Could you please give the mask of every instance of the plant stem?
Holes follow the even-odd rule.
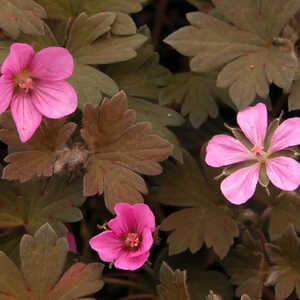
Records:
[[[162,27],[164,23],[166,8],[167,10],[168,0],[160,0],[158,1],[157,2],[157,7],[155,15],[155,19],[153,31],[152,36],[153,44],[155,48],[157,48],[160,40],[160,38]]]
[[[119,299],[122,300],[127,300],[142,299],[157,299],[156,295],[152,294],[138,294],[136,295],[132,295]]]
[[[105,277],[105,276],[101,278],[105,283],[112,284],[122,285],[131,287],[142,290],[147,291],[149,290],[144,286],[140,284],[133,281],[126,280],[117,278]]]

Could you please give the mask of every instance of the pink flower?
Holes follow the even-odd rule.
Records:
[[[90,245],[98,254],[101,259],[106,262],[113,262],[115,267],[124,270],[135,270],[144,265],[148,258],[150,253],[150,249],[153,243],[153,237],[152,235],[155,229],[155,219],[153,213],[146,204],[140,204],[130,205],[126,203],[119,203],[115,205],[114,210],[117,216],[108,222],[109,229],[93,237],[90,241]]]
[[[78,253],[76,241],[74,236],[72,232],[68,231],[66,235],[66,236],[68,243],[69,247],[69,251],[73,252],[74,253]]]
[[[295,190],[300,185],[300,165],[297,161],[290,157],[294,154],[292,151],[284,152],[281,150],[300,144],[300,118],[291,118],[286,120],[279,126],[279,119],[274,120],[267,130],[267,111],[264,104],[260,103],[252,107],[247,108],[237,114],[237,122],[241,129],[236,135],[240,140],[234,138],[223,134],[214,136],[209,142],[206,149],[206,163],[213,167],[220,167],[235,164],[234,172],[224,172],[231,174],[221,182],[221,186],[222,194],[232,203],[238,205],[244,203],[253,196],[258,182],[263,186],[267,186],[269,180],[277,187],[282,190],[289,191]],[[246,137],[241,137],[242,132]]]
[[[35,54],[33,49],[30,45],[21,43],[15,43],[11,46],[9,55],[5,60],[1,68],[0,87],[0,113],[2,113],[10,107],[21,141],[25,142],[30,139],[40,124],[42,119],[42,115],[54,119],[61,118],[74,112],[77,107],[77,94],[71,85],[64,80],[73,74],[73,59],[71,54],[65,48],[59,47],[52,47],[46,48]]]

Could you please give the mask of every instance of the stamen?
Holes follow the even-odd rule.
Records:
[[[251,150],[252,153],[256,156],[262,155],[263,153],[263,147],[261,146],[255,145]]]
[[[127,248],[137,248],[139,245],[141,240],[138,234],[133,232],[132,233],[128,233],[128,235],[124,237],[124,241],[126,249]]]
[[[27,94],[31,88],[32,91],[33,87],[33,82],[31,78],[29,76],[28,78],[22,79],[18,82],[19,87],[26,90],[25,91]]]

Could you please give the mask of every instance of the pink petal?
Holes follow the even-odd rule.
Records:
[[[136,251],[130,251],[129,257],[133,257],[139,256],[146,252],[149,252],[153,244],[153,237],[152,232],[149,228],[145,228],[142,234],[142,239],[141,243],[139,247]]]
[[[74,233],[72,233],[69,231],[68,231],[66,236],[67,238],[68,243],[69,247],[69,251],[76,253],[78,252],[75,238],[73,234]]]
[[[240,169],[224,179],[221,184],[221,190],[222,192],[229,202],[238,205],[242,204],[252,197],[255,191],[259,176],[260,165],[256,163],[254,165]]]
[[[13,96],[14,84],[12,80],[3,75],[3,76],[0,77],[0,114],[7,110],[11,102]]]
[[[119,237],[112,232],[113,231],[108,230],[101,233],[97,235],[90,239],[89,243],[92,249],[98,252],[98,254],[101,259],[102,260],[106,262],[111,262],[113,261],[120,256],[120,254],[123,250],[122,251],[123,244]]]
[[[253,159],[253,156],[251,152],[247,150],[247,149],[241,142],[234,138],[226,135],[221,134],[219,135],[215,135],[208,143],[206,150],[206,156],[205,160],[208,165],[214,167],[219,167],[233,164],[239,162]]]
[[[268,122],[267,119],[267,110],[265,105],[259,102],[257,105],[247,108],[243,110],[237,114],[237,122],[243,132],[247,138],[251,141],[253,145],[259,146],[263,146],[264,141],[266,134]]]
[[[270,146],[269,153],[273,153],[286,148],[300,144],[300,118],[294,117],[296,118],[291,118],[286,120],[280,124],[280,125],[275,131],[272,137]]]
[[[288,191],[293,191],[299,186],[300,182],[300,164],[295,160],[291,158],[281,156],[281,157],[272,158],[267,161],[267,174],[269,178],[274,185],[280,189]]]
[[[72,113],[76,110],[78,104],[77,95],[75,91],[71,85],[65,81],[60,81],[54,82],[41,80],[35,83],[33,89],[32,96],[32,100],[34,105],[39,112],[46,117],[55,119],[63,117]]]
[[[13,43],[10,48],[10,52],[9,54],[2,65],[1,70],[1,74],[13,75],[17,74],[27,68],[31,62],[34,55],[34,51],[32,47],[30,45],[22,43]]]
[[[136,204],[132,205],[132,207],[136,221],[136,222],[138,226],[137,231],[138,233],[142,233],[143,232],[145,228],[150,228],[152,232],[153,231],[155,230],[155,218],[153,213],[150,209],[148,205],[141,203]]]
[[[33,77],[40,79],[51,81],[59,81],[68,78],[72,75],[74,67],[73,57],[67,49],[60,47],[48,47],[38,52],[34,57],[31,63],[30,68],[30,72]]]
[[[132,232],[136,232],[137,226],[135,217],[132,209],[132,205],[125,203],[119,203],[115,205],[114,210],[116,214],[116,217],[110,220],[108,223],[109,228],[111,229],[119,236],[127,235],[127,233]]]
[[[129,256],[129,252],[125,252],[124,250],[119,258],[118,257],[114,263],[114,266],[119,269],[125,270],[129,270],[133,271],[143,266],[146,262],[148,258],[150,253],[148,252],[145,253],[140,255],[140,256],[131,257]]]
[[[152,212],[149,207],[145,204],[141,203],[132,205],[125,203],[119,203],[115,205],[114,210],[117,216],[108,223],[110,228],[117,234],[120,236],[128,233],[129,232],[136,232],[141,234],[145,228],[149,228],[153,232],[155,228],[155,218]]]
[[[35,107],[32,103],[30,95],[26,94],[23,92],[19,92],[14,95],[11,104],[11,113],[15,122],[21,141],[25,142],[30,139],[36,130],[40,125],[42,118],[41,114],[37,111]]]

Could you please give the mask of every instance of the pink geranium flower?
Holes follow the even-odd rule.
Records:
[[[2,113],[10,107],[12,116],[15,122],[21,141],[25,142],[30,139],[40,124],[42,119],[42,115],[54,119],[61,118],[74,112],[77,107],[77,94],[71,85],[64,80],[72,75],[74,66],[72,56],[65,48],[59,47],[52,47],[46,48],[35,54],[33,49],[30,45],[21,43],[13,43],[10,49],[10,52],[1,67],[0,88],[0,113]]]
[[[245,109],[237,114],[237,122],[240,127],[242,132],[247,139],[242,138],[241,141],[232,137],[223,134],[214,136],[209,142],[206,149],[206,163],[213,167],[221,167],[236,164],[235,171],[223,180],[221,184],[221,190],[224,195],[231,203],[239,205],[244,203],[253,196],[258,182],[265,187],[269,179],[272,184],[282,190],[289,191],[295,190],[300,185],[300,164],[288,155],[283,149],[300,144],[300,118],[291,118],[286,120],[276,128],[275,123],[271,124],[267,130],[267,111],[264,104],[260,103],[253,107],[249,107]]]
[[[108,222],[109,229],[93,237],[90,241],[90,245],[98,254],[101,259],[106,262],[113,262],[115,267],[124,270],[135,270],[144,265],[148,258],[150,253],[150,249],[153,243],[153,237],[152,235],[155,229],[155,219],[153,213],[146,204],[140,204],[130,205],[126,203],[119,203],[115,205],[114,210],[117,216]]]

